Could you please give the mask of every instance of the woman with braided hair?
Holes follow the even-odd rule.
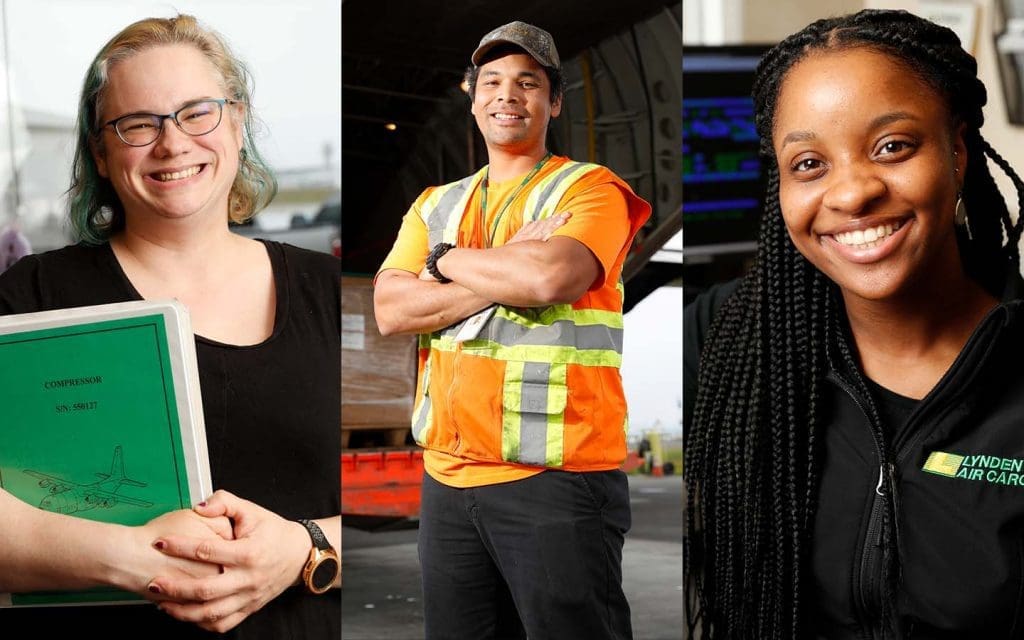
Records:
[[[687,484],[685,552],[687,625],[704,638],[1007,638],[1024,636],[1024,370],[1024,297],[1017,249],[1024,220],[1013,221],[988,169],[989,159],[1010,177],[1021,199],[1024,183],[980,135],[986,94],[974,61],[952,31],[905,12],[869,10],[813,23],[769,51],[760,63],[753,93],[769,187],[755,265],[729,295],[709,296],[686,309],[687,344],[701,345],[696,394],[688,393],[685,475]]]

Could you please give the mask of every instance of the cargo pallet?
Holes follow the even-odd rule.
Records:
[[[341,454],[342,496],[342,515],[412,518],[418,518],[420,510],[420,493],[423,470],[423,460],[422,449],[410,449],[380,450],[343,450]]]

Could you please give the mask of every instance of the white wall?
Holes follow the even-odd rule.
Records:
[[[754,43],[779,41],[815,20],[854,12],[864,7],[864,0],[784,0],[777,2],[767,2],[760,0],[743,0],[744,8],[742,19],[742,41]]]
[[[852,12],[864,7],[864,0],[782,0],[774,2],[762,0],[683,0],[684,28],[684,44],[761,43],[779,41],[815,19]]]

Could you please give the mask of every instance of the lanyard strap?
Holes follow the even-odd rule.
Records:
[[[510,197],[506,201],[496,216],[489,237],[486,232],[486,216],[489,166],[486,171],[481,186],[480,226],[485,244],[485,248],[490,248],[493,244],[497,229],[501,219],[510,205],[516,198],[520,192],[541,169],[552,155],[549,151],[534,167],[517,187]]]

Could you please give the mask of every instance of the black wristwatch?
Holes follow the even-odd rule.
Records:
[[[450,250],[455,247],[453,244],[442,242],[434,246],[426,260],[426,270],[436,279],[442,283],[447,283],[452,281],[439,272],[437,266],[437,261]]]
[[[308,559],[302,570],[302,579],[307,589],[314,594],[322,594],[329,590],[335,583],[340,573],[340,560],[336,550],[332,547],[319,526],[313,520],[301,519],[297,521],[305,526],[309,533],[313,543]]]

